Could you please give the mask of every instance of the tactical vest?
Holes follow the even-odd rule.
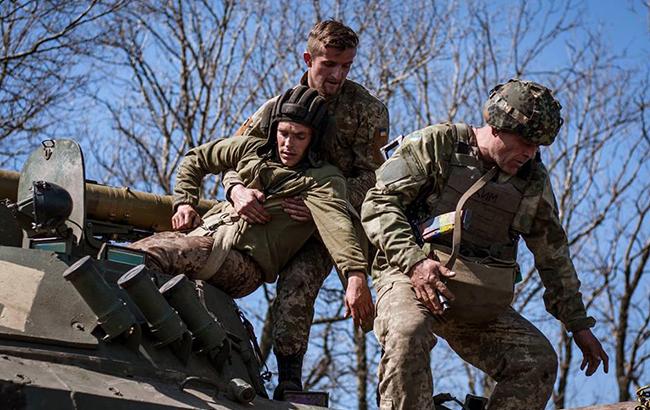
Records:
[[[467,200],[464,209],[469,214],[463,227],[460,255],[479,258],[489,257],[497,260],[516,260],[519,235],[513,228],[513,223],[521,202],[524,190],[528,182],[528,178],[516,175],[503,184],[492,180]],[[461,196],[484,174],[480,161],[473,152],[476,148],[471,145],[471,132],[465,124],[453,124],[456,148],[449,161],[449,176],[446,184],[442,189],[438,200],[432,201],[432,215],[440,215],[454,210]],[[433,243],[437,243],[451,247],[450,234],[433,239]],[[530,170],[526,170],[526,176],[531,175]]]

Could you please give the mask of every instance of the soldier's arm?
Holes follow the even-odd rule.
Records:
[[[408,135],[392,157],[377,170],[377,181],[375,186],[370,189],[362,206],[362,223],[368,237],[377,248],[384,253],[390,265],[397,267],[406,274],[419,262],[428,257],[417,244],[404,211],[417,197],[426,184],[435,184],[440,176],[440,162],[445,148],[440,148],[442,135],[433,126]]]
[[[347,178],[347,191],[348,199],[355,209],[359,209],[367,192],[375,183],[375,170],[385,161],[379,149],[388,142],[389,134],[389,115],[386,106],[380,103],[376,103],[363,114],[357,140],[352,148],[354,157],[355,171],[355,176]]]
[[[371,295],[367,282],[367,245],[363,231],[359,223],[355,224],[352,219],[350,208],[346,196],[345,178],[337,170],[337,174],[325,179],[306,193],[304,202],[313,216],[313,220],[324,243],[336,265],[341,275],[341,280],[345,289],[345,298],[346,316],[352,316],[355,326],[361,325],[366,331],[372,328],[372,318],[374,318],[374,309]]]
[[[271,113],[270,111],[275,100],[275,98],[268,101],[243,123],[234,135],[236,137],[246,137],[251,136],[259,138],[266,138],[266,131],[263,127],[263,118]],[[222,181],[226,198],[230,201],[230,195],[232,188],[236,185],[243,185],[243,182],[237,172],[233,169],[228,169],[223,172]]]
[[[571,259],[566,233],[560,222],[555,199],[549,179],[547,175],[543,183],[543,192],[529,233],[522,235],[528,247],[534,255],[535,264],[545,288],[543,297],[547,311],[563,323],[566,329],[571,332],[575,332],[593,327],[596,319],[588,316],[579,290],[580,283]]]
[[[351,219],[346,198],[346,182],[341,174],[326,178],[306,193],[304,198],[305,204],[309,209],[322,240],[340,271],[346,276],[350,273],[356,271],[367,273],[367,261],[360,238],[364,238],[361,232],[357,232]]]
[[[174,200],[173,205],[175,210],[180,204],[188,204],[194,207],[198,204],[201,184],[204,177],[209,174],[217,174],[228,168],[235,168],[238,163],[249,150],[253,149],[258,145],[255,140],[226,138],[213,141],[192,149],[186,154],[178,169],[174,191]]]

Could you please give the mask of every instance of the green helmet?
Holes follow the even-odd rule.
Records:
[[[498,130],[508,131],[520,135],[530,142],[540,145],[548,145],[552,144],[563,122],[560,113],[562,106],[553,96],[551,90],[535,82],[512,79],[506,83],[498,85],[490,91],[489,97],[484,106],[483,114],[487,123]]]

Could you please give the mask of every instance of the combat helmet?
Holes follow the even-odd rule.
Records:
[[[277,156],[277,146],[276,133],[279,122],[284,121],[296,122],[312,128],[312,138],[308,151],[307,158],[312,166],[320,166],[320,158],[319,152],[322,140],[329,126],[329,118],[326,101],[316,90],[303,85],[299,85],[287,91],[276,99],[271,109],[269,118],[264,120],[269,124],[266,135],[267,143],[258,150],[259,154],[273,157]]]
[[[498,85],[490,91],[489,97],[484,106],[483,115],[487,123],[498,130],[508,131],[520,135],[532,143],[540,145],[548,145],[552,144],[563,122],[560,113],[562,106],[554,97],[550,89],[535,82],[516,79],[511,79],[507,83]]]

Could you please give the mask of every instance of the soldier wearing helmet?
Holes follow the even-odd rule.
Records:
[[[348,213],[345,178],[337,168],[321,159],[317,148],[329,121],[324,99],[316,91],[304,86],[299,86],[284,93],[274,104],[270,128],[265,138],[229,138],[217,140],[189,150],[179,168],[174,191],[175,213],[172,218],[172,227],[201,225],[187,234],[176,232],[158,233],[130,245],[134,248],[144,250],[149,254],[148,263],[150,268],[172,275],[183,273],[193,279],[207,280],[233,297],[242,297],[252,292],[265,282],[274,283],[280,270],[315,232],[319,233],[330,255],[347,279],[346,305],[356,324],[370,319],[374,312],[366,278],[367,264],[362,245],[357,241],[358,233]],[[206,174],[222,172],[227,169],[235,169],[245,185],[259,190],[266,195],[265,208],[274,219],[266,225],[250,224],[238,216],[229,202],[221,202],[205,214],[202,220],[194,209],[199,200],[201,181]],[[313,221],[303,222],[294,220],[282,210],[282,201],[289,196],[301,195],[313,216]]]
[[[416,131],[404,137],[402,144],[377,172],[377,185],[370,189],[362,208],[362,222],[369,239],[379,249],[373,265],[373,282],[377,289],[377,314],[374,331],[384,352],[379,365],[379,384],[380,408],[415,409],[433,408],[433,380],[429,363],[431,350],[440,336],[464,360],[488,374],[496,383],[489,402],[489,409],[544,409],[553,389],[557,368],[557,356],[547,338],[532,324],[510,306],[520,274],[516,259],[519,239],[523,238],[534,257],[537,270],[545,287],[544,298],[546,309],[564,325],[582,352],[587,376],[593,374],[602,362],[607,373],[608,356],[590,329],[596,322],[587,313],[581,297],[579,281],[571,259],[566,234],[561,225],[549,177],[538,152],[539,145],[551,145],[562,126],[561,106],[549,89],[537,83],[515,79],[493,88],[483,110],[485,125],[476,128],[465,124],[439,124]]]

